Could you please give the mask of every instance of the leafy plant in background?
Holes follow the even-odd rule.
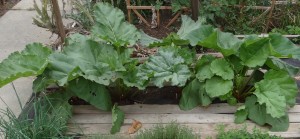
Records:
[[[280,28],[276,28],[272,29],[272,31],[270,32],[275,33],[279,33],[283,35],[299,35],[300,33],[300,28],[299,26],[295,26],[289,25],[282,29]],[[300,42],[300,38],[299,37],[291,39],[294,43],[299,44]]]
[[[151,83],[158,87],[163,87],[167,81],[174,86],[184,87],[179,105],[182,110],[189,110],[199,105],[208,106],[213,100],[218,99],[226,101],[230,104],[245,103],[236,111],[236,122],[240,123],[249,119],[261,125],[271,125],[273,131],[283,131],[287,129],[289,123],[286,109],[295,105],[295,101],[297,93],[297,87],[292,76],[298,72],[298,68],[291,66],[279,58],[289,58],[300,59],[300,49],[287,39],[277,34],[270,34],[268,38],[260,38],[254,35],[240,40],[230,33],[226,33],[207,25],[202,25],[200,20],[195,22],[186,16],[182,16],[182,25],[177,33],[173,33],[163,40],[159,40],[140,32],[132,25],[126,22],[123,12],[106,3],[97,3],[94,8],[95,24],[92,28],[90,37],[76,34],[69,37],[66,42],[66,46],[62,52],[53,52],[37,43],[29,45],[21,52],[16,52],[12,54],[0,64],[0,87],[20,77],[33,76],[38,76],[34,83],[33,89],[36,94],[43,91],[51,84],[57,84],[64,92],[65,100],[73,95],[78,96],[96,107],[103,110],[112,111],[112,126],[111,133],[117,133],[124,120],[124,114],[113,102],[117,101],[128,95],[127,88],[134,87],[145,89]],[[159,46],[157,54],[151,56],[141,65],[137,59],[131,57],[132,49],[126,46],[135,44],[138,42],[152,47]],[[221,53],[224,58],[219,58],[209,55],[196,59],[195,47],[200,45]],[[110,91],[113,87],[118,91]]]
[[[297,1],[294,5],[291,1],[287,1],[287,4],[280,4],[276,5],[272,13],[272,17],[270,19],[271,24],[267,25],[269,18],[267,17],[270,11],[266,9],[260,10],[252,6],[265,6],[266,8],[271,6],[270,1],[266,0],[206,0],[201,0],[200,15],[201,17],[205,17],[208,23],[223,30],[223,31],[230,32],[236,34],[248,34],[261,33],[266,31],[268,25],[268,32],[275,28],[284,28],[289,25],[293,25],[295,26],[299,25],[299,5]]]

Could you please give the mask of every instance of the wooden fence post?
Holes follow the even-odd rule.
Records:
[[[199,0],[191,0],[191,6],[192,14],[192,18],[195,22],[196,21],[198,20],[199,12]]]
[[[61,38],[62,43],[64,43],[65,38],[66,36],[64,26],[62,20],[62,18],[59,7],[57,0],[52,0],[53,10],[53,12],[55,16],[56,25],[59,33],[59,35]]]

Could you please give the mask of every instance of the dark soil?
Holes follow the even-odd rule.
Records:
[[[2,16],[9,10],[19,2],[21,0],[5,0],[5,4],[3,5],[1,4],[1,0],[0,1],[0,18]]]
[[[171,11],[163,10],[162,12],[161,10],[160,26],[156,28],[152,28],[148,26],[144,23],[135,23],[135,25],[137,28],[142,30],[147,34],[151,36],[156,38],[161,39],[167,36],[172,32],[177,32],[177,31],[180,27],[181,23],[181,19],[180,17],[170,26],[168,28],[166,27],[167,25],[174,16]],[[145,19],[149,22],[147,23],[151,23],[151,14],[149,17],[145,17]]]
[[[114,103],[118,103],[118,105],[126,105],[138,103],[141,104],[178,104],[180,96],[181,96],[182,88],[170,86],[161,88],[155,87],[148,87],[144,90],[139,90],[136,88],[132,88],[129,92],[128,94],[131,94],[131,96],[127,96],[129,97],[121,100],[114,101]],[[77,97],[72,97],[69,101],[70,104],[73,105],[90,105],[87,102]]]

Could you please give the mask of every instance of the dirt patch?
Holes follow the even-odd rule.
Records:
[[[156,28],[152,28],[148,26],[144,23],[136,23],[134,24],[137,28],[142,30],[147,34],[151,36],[156,38],[161,39],[167,36],[172,32],[177,32],[180,27],[181,23],[181,19],[180,17],[172,24],[167,28],[168,23],[171,21],[174,16],[174,14],[170,11],[161,11],[160,26]],[[151,23],[151,17],[145,17],[146,20],[150,23]]]
[[[19,2],[22,0],[5,0],[4,6],[1,2],[3,1],[1,0],[0,1],[0,18],[2,16],[14,6]]]

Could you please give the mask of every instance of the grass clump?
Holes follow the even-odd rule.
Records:
[[[249,132],[248,133],[246,125],[244,128],[238,129],[233,129],[226,131],[225,130],[225,126],[220,126],[218,130],[219,130],[219,132],[216,138],[219,139],[284,139],[281,137],[270,135],[267,133],[265,133],[260,130],[256,128],[253,128],[252,133]]]
[[[160,124],[155,126],[151,129],[146,130],[142,131],[136,137],[136,139],[200,139],[200,135],[193,134],[192,130],[184,126],[180,126],[180,125],[175,123],[171,123],[171,124],[164,125],[166,126]]]
[[[55,101],[55,104],[52,104],[49,99],[45,98],[40,99],[36,99],[33,103],[33,105],[26,110],[23,110],[23,113],[19,117],[14,114],[9,108],[5,110],[0,110],[2,116],[0,118],[0,134],[4,135],[4,139],[44,139],[63,138],[65,139],[69,137],[64,137],[63,133],[67,128],[66,124],[71,115],[71,106],[66,102],[61,102]]]

